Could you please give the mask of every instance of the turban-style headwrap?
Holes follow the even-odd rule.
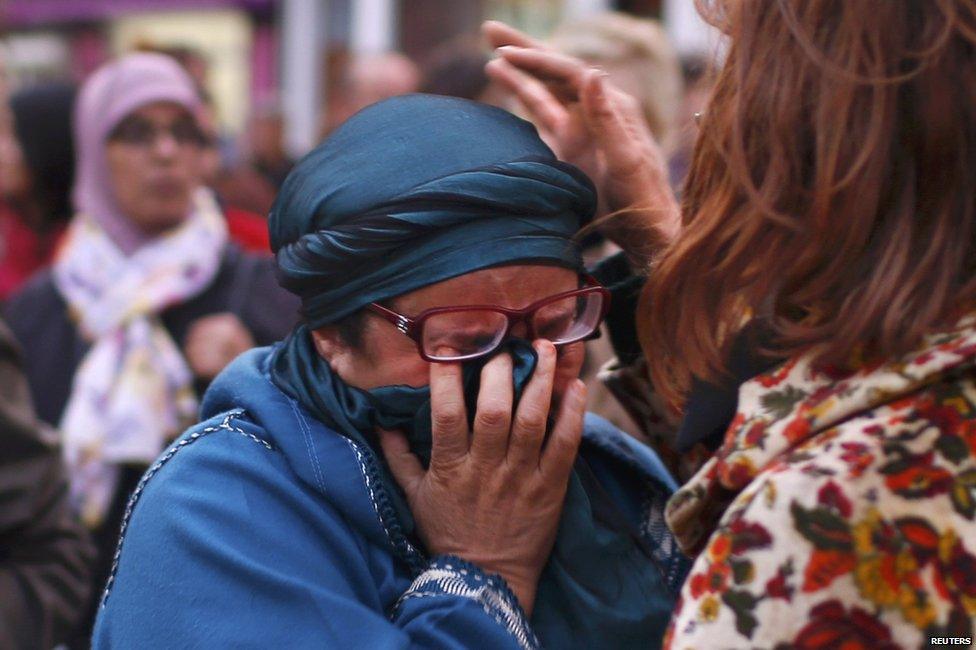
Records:
[[[572,236],[593,213],[597,202],[591,181],[575,167],[559,161],[540,139],[532,125],[501,109],[463,99],[411,94],[383,101],[359,112],[298,163],[285,182],[272,209],[269,226],[282,286],[301,297],[305,319],[311,329],[336,321],[369,304],[472,271],[506,263],[550,263],[580,269],[579,249]]]

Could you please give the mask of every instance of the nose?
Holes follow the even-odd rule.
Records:
[[[517,338],[529,339],[531,335],[528,324],[523,320],[514,324],[510,332],[510,336]]]
[[[172,133],[169,129],[162,129],[156,132],[153,142],[152,150],[157,157],[167,159],[174,157],[179,147],[179,144]]]

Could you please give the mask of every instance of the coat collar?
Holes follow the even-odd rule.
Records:
[[[862,366],[857,371],[844,373],[812,367],[809,356],[792,359],[769,372],[758,375],[740,386],[738,409],[727,431],[721,448],[669,502],[667,513],[668,523],[685,552],[695,553],[707,539],[730,502],[765,468],[782,456],[819,433],[834,427],[859,414],[911,395],[923,387],[964,369],[976,367],[976,313],[971,313],[950,329],[928,336],[918,349],[895,360]]]

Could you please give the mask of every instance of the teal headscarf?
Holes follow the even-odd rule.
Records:
[[[338,320],[370,304],[479,269],[503,264],[540,262],[581,269],[579,248],[571,237],[595,211],[596,197],[591,181],[575,167],[558,161],[530,124],[503,110],[467,100],[411,94],[380,102],[358,113],[297,164],[284,183],[271,211],[269,226],[281,284],[301,298],[305,320],[312,329]]]
[[[581,258],[572,234],[592,215],[597,200],[591,183],[578,169],[558,161],[530,124],[502,110],[474,102],[442,97],[415,95],[389,99],[359,112],[298,164],[286,180],[271,212],[269,225],[281,284],[302,298],[304,321],[275,352],[270,366],[274,383],[326,424],[382,458],[375,437],[375,427],[404,430],[414,452],[426,463],[431,449],[430,395],[428,387],[386,386],[365,392],[345,384],[316,352],[309,330],[334,322],[364,307],[455,276],[498,265],[543,263],[581,270]],[[608,524],[584,487],[585,477],[573,472],[553,553],[541,578],[531,625],[544,644],[611,647],[641,647],[654,633],[656,607],[648,596],[654,568],[626,532]],[[520,397],[537,361],[529,342],[514,340],[504,348],[513,358],[515,395]],[[398,487],[384,468],[379,479],[402,531],[411,538],[415,522]],[[483,359],[464,365],[464,388],[469,417],[473,417]]]

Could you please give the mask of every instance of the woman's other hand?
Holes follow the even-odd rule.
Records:
[[[603,72],[575,58],[554,51],[501,22],[489,21],[483,25],[483,32],[499,56],[485,67],[489,76],[513,93],[524,106],[543,138],[560,158],[579,167],[593,179],[599,190],[602,213],[620,213],[600,227],[602,232],[626,251],[634,261],[643,262],[676,237],[680,230],[680,212],[669,182],[665,157],[646,124],[638,100],[613,86]]]
[[[211,380],[238,355],[255,346],[255,342],[251,334],[241,320],[233,313],[219,313],[200,318],[190,325],[184,345],[184,354],[192,371],[197,378]]]
[[[535,341],[538,363],[513,414],[512,359],[506,354],[496,356],[483,368],[473,431],[469,430],[459,364],[430,364],[433,440],[431,461],[427,471],[410,451],[405,437],[395,432],[381,432],[382,447],[393,474],[405,492],[421,538],[431,554],[456,555],[505,578],[527,614],[531,614],[538,581],[554,542],[568,481],[582,435],[586,388],[581,381],[572,378],[555,407],[556,419],[550,435],[546,438],[547,421],[554,399],[554,386],[565,373],[563,366],[577,364],[579,355],[558,355],[550,341]]]

